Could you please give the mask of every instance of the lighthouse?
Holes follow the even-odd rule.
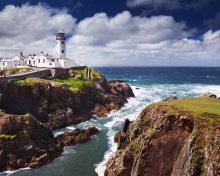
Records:
[[[65,33],[63,31],[59,31],[56,38],[57,44],[57,56],[61,58],[66,58],[66,40]]]

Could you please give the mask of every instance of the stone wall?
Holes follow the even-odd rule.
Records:
[[[70,69],[77,70],[82,70],[86,68],[88,66],[76,66],[78,67],[66,68],[58,68],[50,69],[52,77],[55,78],[60,77],[58,76],[66,75]]]
[[[27,73],[21,74],[12,75],[4,77],[0,77],[0,84],[3,84],[8,83],[12,81],[20,80],[32,77],[43,78],[45,78],[51,75],[51,73],[49,69],[47,70],[39,71],[35,71]]]
[[[67,74],[70,69],[77,70],[82,70],[86,68],[86,66],[77,66],[79,67],[67,68],[58,68],[50,69],[39,71],[34,71],[26,73],[13,75],[8,76],[4,77],[0,77],[0,85],[8,83],[12,81],[20,80],[32,77],[41,78],[46,78],[50,76],[54,78],[56,78],[63,75]]]

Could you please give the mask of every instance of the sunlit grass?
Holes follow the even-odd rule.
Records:
[[[94,84],[89,80],[84,80],[76,78],[68,78],[64,79],[54,79],[53,82],[57,85],[64,85],[64,84],[68,86],[70,90],[76,91],[81,89],[85,86],[91,86]]]
[[[213,125],[218,126],[220,129],[220,99],[215,98],[199,97],[197,98],[186,98],[169,101],[160,102],[152,105],[172,106],[173,107],[171,112],[172,114],[172,111],[179,112],[183,112],[193,117],[195,121],[202,123],[204,125],[208,125],[206,126]]]

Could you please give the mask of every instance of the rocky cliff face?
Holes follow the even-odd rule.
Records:
[[[32,116],[30,114],[22,115],[12,115],[1,112],[0,115],[1,116],[0,121],[0,172],[6,170],[14,170],[25,167],[30,167],[32,168],[44,165],[51,162],[62,153],[64,146],[67,146],[79,144],[89,140],[91,135],[92,135],[99,131],[94,127],[84,130],[76,129],[71,132],[67,132],[55,138],[50,130],[44,125],[38,121]]]
[[[23,114],[30,113],[38,120],[43,123],[52,130],[67,126],[67,125],[76,124],[85,121],[89,119],[93,113],[101,117],[105,116],[112,110],[117,110],[126,103],[128,97],[134,96],[132,90],[125,82],[121,81],[111,81],[107,82],[104,77],[98,82],[93,82],[97,84],[90,84],[81,88],[79,91],[75,91],[70,90],[68,86],[64,84],[62,85],[56,85],[51,81],[40,79],[34,78],[29,80],[29,83],[23,84],[10,83],[6,85],[1,87],[1,92],[2,94],[0,106],[5,112],[12,114]],[[101,86],[102,90],[99,90]],[[96,86],[98,83],[99,87]]]
[[[204,106],[211,105],[214,107],[220,104],[219,99],[214,100],[198,99],[198,107],[196,107],[196,102],[193,100],[185,101],[183,107],[180,100],[175,100],[168,103],[155,104],[148,107],[140,113],[139,117],[133,122],[126,120],[122,130],[115,135],[115,140],[118,144],[118,148],[115,154],[110,159],[107,164],[105,175],[114,176],[118,175],[122,176],[126,176],[130,175],[135,176],[153,176],[165,176],[169,175],[176,176],[181,176],[185,175],[190,176],[206,175],[213,176],[220,174],[220,128],[219,124],[220,113],[215,111],[215,108],[212,109],[213,113],[208,113],[209,109]],[[204,109],[199,112],[200,106]],[[188,106],[191,102],[193,106]],[[173,104],[172,102],[178,102]]]

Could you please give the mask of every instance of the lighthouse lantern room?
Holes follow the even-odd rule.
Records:
[[[66,40],[65,33],[63,31],[59,31],[56,38],[57,42],[57,56],[61,58],[66,58]]]

